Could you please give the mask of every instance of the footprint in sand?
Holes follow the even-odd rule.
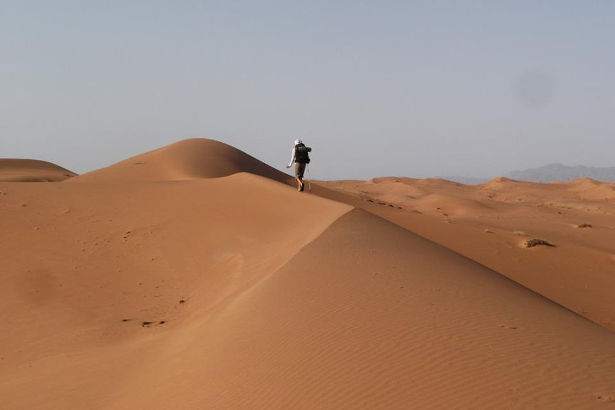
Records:
[[[162,320],[158,321],[142,321],[141,324],[142,327],[150,327],[162,325],[166,323],[166,321]]]
[[[141,321],[140,324],[143,327],[148,327],[159,326],[164,324],[167,322],[164,320],[160,320],[158,321]],[[121,322],[129,322],[137,320],[138,319],[130,318],[125,318],[121,320],[123,321]]]

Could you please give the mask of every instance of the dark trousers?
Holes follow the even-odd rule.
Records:
[[[301,179],[303,179],[305,170],[306,168],[306,163],[302,163],[296,162],[295,165],[295,174],[296,178]]]

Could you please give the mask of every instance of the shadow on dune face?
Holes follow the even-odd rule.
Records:
[[[53,182],[62,181],[77,176],[75,173],[59,166],[49,162],[31,159],[0,159],[0,182]]]

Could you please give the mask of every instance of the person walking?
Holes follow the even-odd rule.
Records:
[[[289,163],[285,168],[290,168],[294,162],[295,164],[295,178],[297,182],[298,186],[298,191],[300,192],[304,190],[304,184],[303,179],[306,167],[306,165],[310,163],[309,152],[311,152],[311,148],[306,146],[301,139],[296,139],[292,150],[291,159]]]

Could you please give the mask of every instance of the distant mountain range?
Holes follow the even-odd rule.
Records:
[[[516,180],[535,182],[564,182],[579,178],[589,178],[606,182],[615,182],[615,167],[598,167],[576,166],[569,166],[557,163],[553,163],[545,166],[523,170],[518,170],[512,171],[504,175],[505,177]],[[485,183],[491,178],[465,177],[445,176],[441,178],[460,183],[470,185]]]
[[[579,178],[590,178],[601,181],[610,182],[615,182],[615,167],[604,167],[568,166],[557,163],[521,171],[513,171],[505,175],[508,178],[533,182],[545,182],[568,181]]]

